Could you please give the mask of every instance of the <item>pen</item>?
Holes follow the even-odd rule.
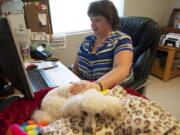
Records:
[[[51,67],[43,68],[43,70],[46,70],[51,69],[59,66],[53,66]]]
[[[41,63],[41,61],[31,61],[28,63]]]
[[[55,62],[60,60],[57,58],[48,58],[50,59],[45,59],[42,61],[55,61]]]

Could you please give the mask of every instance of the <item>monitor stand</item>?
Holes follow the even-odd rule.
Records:
[[[0,112],[3,111],[4,108],[8,106],[15,101],[21,98],[17,96],[13,96],[11,97],[10,97],[6,99],[0,99]]]
[[[5,97],[10,95],[14,93],[14,89],[11,83],[10,82],[0,81],[0,98],[3,97]]]
[[[21,95],[18,91],[15,91],[14,87],[10,84],[12,83],[10,83],[3,85],[2,80],[0,83],[1,90],[0,88],[0,112],[6,107],[10,105],[10,104],[16,100],[20,99],[22,97],[22,93]]]

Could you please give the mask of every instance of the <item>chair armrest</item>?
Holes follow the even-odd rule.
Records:
[[[147,78],[142,78],[144,79],[139,79],[135,80],[131,83],[124,87],[126,87],[131,89],[135,89],[133,90],[140,92],[138,93],[144,94],[144,93],[145,86],[146,88],[149,82],[148,80],[147,82]]]
[[[68,65],[68,69],[72,71],[73,71],[73,64],[69,66]]]

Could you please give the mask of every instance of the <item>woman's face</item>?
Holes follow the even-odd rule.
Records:
[[[103,16],[92,16],[94,17],[90,17],[91,23],[91,27],[93,31],[96,36],[106,36],[110,31],[111,33],[112,29],[107,19]]]

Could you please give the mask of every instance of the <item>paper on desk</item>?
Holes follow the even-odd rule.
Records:
[[[38,67],[38,69],[43,69],[47,68],[56,67],[56,65],[57,67],[56,62],[47,61],[45,62],[35,63]]]
[[[29,62],[25,62],[24,64],[26,68],[28,65],[34,64],[32,65],[37,65],[38,67],[38,69],[44,69],[48,68],[55,67],[57,66],[56,62],[46,61],[33,61]]]
[[[75,82],[80,81],[80,77],[79,79],[76,75],[66,68],[62,67],[57,67],[52,69],[46,70],[45,71],[47,75],[48,73],[48,78],[50,78],[56,85],[60,86],[65,84],[69,84],[71,82]]]

